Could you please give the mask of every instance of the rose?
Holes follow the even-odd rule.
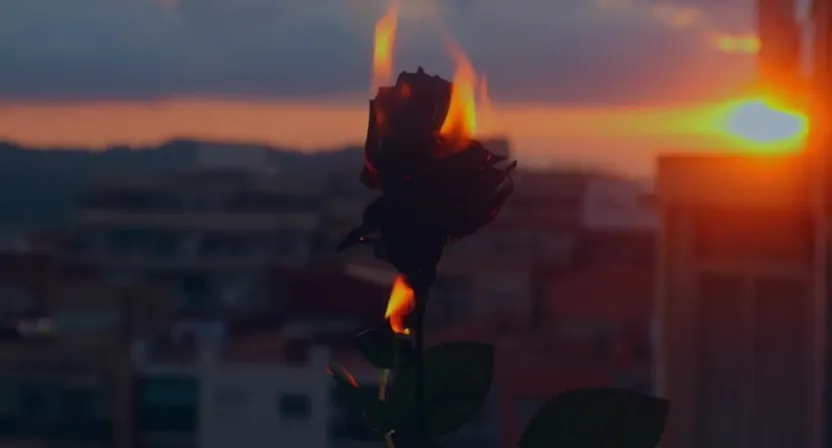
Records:
[[[493,154],[480,141],[469,139],[459,146],[459,141],[445,139],[439,133],[450,103],[451,83],[437,76],[429,76],[420,68],[416,73],[401,72],[394,87],[383,87],[371,102],[364,165],[360,178],[364,186],[381,192],[382,196],[366,208],[362,225],[348,234],[338,250],[360,243],[372,243],[377,256],[389,262],[401,272],[413,275],[421,273],[431,278],[446,243],[473,233],[494,220],[513,190],[510,174],[516,165],[516,161],[503,168],[497,166],[507,158]]]

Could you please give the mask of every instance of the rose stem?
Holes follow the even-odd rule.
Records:
[[[416,421],[416,433],[417,441],[420,446],[428,440],[427,429],[427,420],[424,389],[424,332],[423,325],[424,315],[429,293],[429,287],[419,286],[414,291],[416,304],[414,312],[413,326],[415,351],[414,356],[415,369]]]

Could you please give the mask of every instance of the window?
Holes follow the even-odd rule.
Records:
[[[18,413],[18,393],[19,388],[18,383],[12,375],[2,375],[0,378],[0,419],[10,416],[13,416]]]
[[[53,318],[53,324],[58,332],[64,332],[73,333],[96,332],[103,332],[111,330],[119,325],[119,317],[117,314],[108,312],[66,312],[57,314]]]
[[[279,399],[279,408],[280,414],[283,419],[308,419],[310,414],[310,401],[308,395],[298,394],[282,394]]]
[[[76,420],[84,420],[92,418],[94,405],[94,398],[90,392],[79,390],[67,390],[62,393],[63,411],[68,419]]]
[[[141,381],[142,397],[142,403],[151,408],[178,407],[176,406],[193,407],[197,405],[199,393],[199,386],[197,380],[192,377],[185,376],[163,375],[144,376]]]
[[[221,387],[216,389],[213,394],[213,401],[214,411],[220,419],[227,419],[238,420],[244,418],[245,411],[244,407],[248,398],[245,390],[235,387]]]
[[[698,352],[689,354],[698,358],[696,371],[699,431],[695,446],[737,446],[742,444],[734,426],[735,422],[742,419],[745,411],[742,392],[748,380],[745,358],[749,351],[744,346],[743,332],[747,331],[747,295],[745,291],[745,278],[740,275],[709,273],[701,275],[698,286],[699,302],[696,328],[698,339]]]
[[[199,398],[199,384],[195,378],[184,376],[155,375],[143,378],[140,383],[141,397],[139,422],[143,431],[193,431],[196,427],[198,418],[197,413]]]
[[[20,401],[21,413],[27,419],[33,422],[49,422],[55,417],[55,404],[54,395],[48,385],[33,383],[24,385],[21,389],[19,397]]]

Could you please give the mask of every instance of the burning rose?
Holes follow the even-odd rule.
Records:
[[[339,251],[357,244],[372,244],[376,256],[390,263],[401,273],[394,282],[385,317],[389,322],[389,329],[369,330],[359,335],[358,344],[367,359],[383,370],[379,386],[379,400],[370,400],[374,407],[392,405],[383,412],[363,412],[373,427],[383,429],[388,447],[394,446],[392,433],[411,434],[419,447],[433,435],[453,430],[473,415],[485,399],[491,376],[492,348],[484,346],[452,346],[434,352],[443,364],[449,359],[457,360],[468,372],[459,377],[479,378],[483,381],[468,381],[458,390],[441,390],[442,398],[455,394],[465,401],[462,412],[452,420],[441,419],[447,427],[429,426],[425,383],[423,319],[429,290],[446,243],[473,233],[495,219],[514,187],[509,175],[516,162],[500,169],[497,165],[507,159],[494,154],[474,138],[476,123],[475,93],[478,82],[475,70],[462,52],[453,47],[458,66],[453,83],[436,76],[428,76],[421,67],[414,73],[401,72],[392,87],[380,87],[376,96],[370,102],[364,165],[360,178],[365,186],[383,194],[365,208],[362,224],[348,234],[339,247]],[[392,48],[395,37],[397,10],[394,6],[377,25],[373,85],[388,77],[392,69]],[[403,335],[413,340],[412,356],[406,355],[399,341]],[[389,403],[385,397],[390,369],[397,369]],[[380,421],[370,415],[391,416],[395,423]],[[399,364],[406,361],[412,367],[401,371]],[[473,395],[464,390],[476,385]],[[449,349],[450,357],[440,353]]]
[[[494,220],[514,188],[510,176],[516,161],[503,168],[496,166],[506,158],[495,155],[476,139],[475,91],[478,84],[483,91],[487,88],[461,50],[451,46],[458,66],[452,83],[418,69],[415,73],[402,72],[392,87],[380,87],[375,98],[371,100],[363,170],[360,177],[364,185],[383,194],[365,208],[362,224],[348,234],[338,250],[357,244],[373,244],[376,256],[390,262],[401,274],[394,281],[385,316],[390,324],[362,332],[355,342],[366,360],[381,370],[377,396],[366,395],[351,375],[341,368],[329,370],[338,385],[360,410],[370,427],[383,435],[387,447],[438,446],[432,439],[452,433],[478,414],[486,401],[494,372],[494,347],[488,344],[463,342],[441,344],[425,349],[423,321],[428,293],[446,242],[468,236]],[[610,446],[655,447],[661,437],[668,409],[666,401],[614,389],[588,389],[553,397],[532,419],[519,444],[523,448],[596,445],[599,440],[610,441]],[[373,86],[392,77],[392,54],[398,11],[395,4],[377,25]],[[584,432],[563,424],[563,419],[580,422]]]
[[[502,168],[497,166],[507,158],[494,154],[472,136],[476,125],[474,95],[478,77],[461,51],[455,50],[459,66],[453,84],[437,76],[427,75],[421,67],[414,73],[401,72],[394,86],[380,88],[376,97],[371,101],[364,165],[360,180],[369,188],[381,191],[383,196],[369,205],[365,211],[363,224],[348,235],[340,249],[361,243],[373,243],[377,256],[393,264],[398,270],[411,276],[420,274],[432,277],[445,243],[471,234],[491,222],[497,215],[514,187],[509,175],[516,162]]]

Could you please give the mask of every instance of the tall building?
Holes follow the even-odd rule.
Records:
[[[226,447],[241,443],[253,447],[294,447],[327,448],[330,440],[329,432],[332,415],[333,382],[326,371],[330,353],[324,349],[315,349],[303,355],[302,359],[289,359],[285,351],[287,344],[277,335],[264,338],[255,337],[245,340],[230,340],[227,345],[168,346],[167,352],[145,342],[135,345],[134,359],[141,378],[140,401],[141,416],[139,426],[143,446],[216,447]]]
[[[796,87],[802,84],[801,64],[802,30],[796,19],[797,9],[795,0],[756,0],[757,16],[757,33],[761,43],[760,51],[757,58],[757,71],[760,87],[766,91],[775,93],[779,97],[785,94],[791,94],[797,91]],[[799,100],[799,98],[784,98],[788,100]]]
[[[824,318],[822,312],[825,294],[817,266],[826,262],[819,257],[813,203],[812,177],[804,156],[762,157],[727,155],[700,155],[696,156],[666,156],[659,160],[658,192],[661,209],[657,303],[660,326],[658,392],[671,400],[672,408],[663,448],[758,448],[762,447],[821,448],[817,437],[825,423],[817,412],[817,401],[824,389],[821,379]]]
[[[28,314],[12,320],[5,314],[3,336],[0,340],[0,446],[68,446],[132,448],[134,444],[134,379],[130,351],[130,339],[156,331],[168,321],[170,301],[163,290],[146,285],[120,286],[110,285],[94,280],[53,276],[40,279],[37,290],[25,290],[32,301],[38,301],[38,315]]]
[[[102,181],[93,185],[80,199],[62,258],[96,265],[105,276],[121,279],[146,279],[171,285],[178,291],[177,299],[182,308],[203,311],[230,312],[255,308],[268,299],[266,295],[268,273],[274,265],[302,265],[308,261],[319,227],[320,186],[314,182],[304,183],[289,182],[281,176],[236,169],[206,169],[183,173]]]

